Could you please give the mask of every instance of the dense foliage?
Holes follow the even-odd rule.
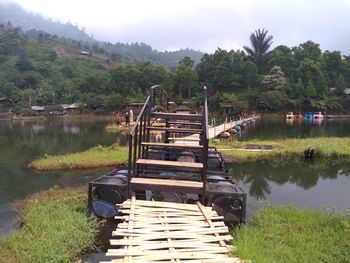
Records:
[[[270,51],[268,49],[272,40],[272,36],[267,36],[267,31],[259,30],[250,36],[252,48],[246,47],[247,55],[241,51],[227,51],[219,49],[213,54],[205,54],[198,65],[197,69],[200,81],[215,89],[215,92],[235,92],[238,96],[236,101],[232,102],[233,108],[237,102],[245,101],[249,103],[250,108],[257,108],[270,111],[283,110],[287,108],[294,110],[335,110],[348,109],[349,99],[343,91],[350,86],[350,57],[344,56],[338,51],[326,51],[322,53],[319,44],[309,41],[292,48],[281,45]],[[215,98],[219,101],[225,101],[222,95]]]
[[[250,110],[279,111],[288,109],[301,111],[312,110],[349,110],[350,98],[344,91],[350,86],[350,56],[344,56],[338,51],[321,51],[319,44],[309,41],[292,48],[281,45],[270,50],[273,38],[266,29],[254,31],[250,38],[251,47],[244,46],[244,50],[224,50],[219,48],[212,54],[204,54],[198,62],[199,54],[187,49],[176,52],[159,52],[144,44],[134,44],[86,42],[48,34],[40,30],[32,29],[25,32],[9,23],[0,26],[0,98],[4,97],[13,101],[12,109],[16,112],[25,112],[29,105],[55,105],[63,103],[80,102],[90,109],[101,110],[112,110],[132,102],[144,100],[148,88],[155,84],[161,84],[166,88],[172,99],[177,102],[188,101],[195,104],[201,101],[203,84],[208,87],[210,97],[209,102],[212,111],[220,112],[220,105],[231,106],[231,112],[236,114]],[[82,55],[81,50],[86,50],[87,55]]]

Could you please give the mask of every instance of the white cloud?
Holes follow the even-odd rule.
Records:
[[[307,1],[299,0],[269,0],[265,1],[253,0],[180,0],[175,1],[159,0],[98,0],[14,0],[26,8],[53,18],[71,22],[85,28],[87,32],[102,40],[116,42],[144,42],[159,50],[184,48],[188,47],[208,51],[214,51],[216,47],[229,48],[236,48],[249,44],[249,34],[257,29],[265,27],[274,37],[274,45],[297,45],[310,39],[319,42],[323,49],[341,49],[346,53],[350,53],[350,47],[343,42],[349,39],[349,22],[350,1],[346,0],[311,0]]]

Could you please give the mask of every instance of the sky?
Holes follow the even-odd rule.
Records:
[[[281,45],[296,46],[309,40],[319,43],[322,50],[339,50],[346,55],[350,55],[350,0],[260,0],[122,0],[13,0],[26,9],[63,22],[69,21],[85,29],[88,34],[93,34],[95,39],[113,42],[143,42],[158,50],[175,50],[183,48],[190,48],[212,53],[219,47],[223,49],[237,49],[249,44],[249,35],[257,29],[266,28],[273,37],[273,46]]]

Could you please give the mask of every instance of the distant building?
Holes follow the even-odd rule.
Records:
[[[43,112],[45,109],[45,107],[43,106],[31,106],[31,110],[37,112]]]
[[[85,51],[79,51],[79,55],[86,57],[90,57],[91,56],[91,52]]]
[[[11,105],[12,104],[12,100],[10,99],[8,99],[3,97],[1,98],[0,99],[0,105],[5,106],[3,107],[7,107]]]
[[[74,104],[61,104],[61,105],[64,111],[65,110],[75,110],[79,108],[79,105],[76,103],[72,103]]]
[[[220,107],[222,110],[224,115],[232,114],[233,112],[233,103],[231,102],[222,102],[220,103]]]

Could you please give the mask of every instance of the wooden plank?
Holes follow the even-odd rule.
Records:
[[[145,226],[145,223],[143,222],[134,222],[134,229],[142,228],[142,230]],[[189,223],[182,223],[172,224],[177,226],[179,227],[182,226],[193,226],[193,223],[192,225],[190,221]],[[214,226],[220,227],[225,226],[224,222],[220,221],[216,222],[213,222]],[[204,221],[199,224],[200,223],[196,223],[196,227],[199,227],[204,226],[204,227],[208,226],[207,222],[204,222]],[[118,224],[119,229],[120,228],[127,228],[127,223],[122,223]],[[150,228],[160,226],[156,223],[152,224],[149,224],[146,226]]]
[[[135,177],[131,179],[131,185],[133,186],[137,184],[138,185],[145,185],[164,186],[176,187],[191,188],[195,188],[199,189],[203,188],[203,182],[188,181],[172,180],[164,179],[144,178],[137,178]]]
[[[138,159],[136,162],[136,164],[141,165],[151,165],[169,167],[179,167],[188,168],[199,169],[203,169],[203,164],[201,163],[184,162],[174,161],[155,160],[151,159]]]
[[[156,223],[161,222],[166,222],[171,223],[182,222],[185,220],[189,220],[193,221],[193,224],[196,224],[196,222],[201,222],[206,221],[204,218],[196,216],[180,216],[182,217],[177,216],[173,217],[169,216],[167,216],[167,219],[161,218],[163,219],[159,219],[156,217],[148,217],[144,215],[141,215],[133,217],[139,221],[137,222],[146,222],[144,223],[151,222],[153,225],[156,221]],[[129,216],[115,216],[115,219],[120,219],[126,221],[127,221],[131,220]],[[215,216],[210,219],[212,220],[220,220],[225,218],[222,216]]]
[[[200,247],[196,248],[184,248],[176,249],[177,252],[193,252],[222,253],[226,253],[228,252],[226,248],[224,247]],[[145,254],[145,250],[139,249],[132,249],[128,250],[122,249],[117,249],[113,250],[112,249],[108,250],[108,255],[111,256],[122,256],[126,255],[135,256],[143,255]],[[151,250],[146,252],[149,255],[156,254],[168,251],[166,250]]]
[[[220,262],[222,262],[220,260],[225,258],[229,258],[229,256],[225,254],[206,253],[198,252],[186,252],[182,253],[172,252],[166,252],[164,253],[159,253],[150,255],[138,256],[133,259],[134,260],[139,260],[140,262],[144,262],[148,260],[160,260],[181,259],[217,259],[219,263]],[[124,261],[120,261],[118,262],[122,262]]]
[[[202,114],[185,114],[169,113],[159,112],[155,112],[151,115],[155,118],[171,119],[180,120],[195,120],[199,121],[202,120],[203,116]]]
[[[198,206],[195,204],[194,204],[172,203],[159,201],[152,201],[152,202],[144,200],[137,200],[136,202],[138,206],[149,207],[155,207],[163,209],[177,209],[189,211],[198,211]],[[131,200],[126,200],[126,201],[119,205],[123,207],[124,204],[126,207],[130,207],[131,202],[129,201]],[[212,208],[210,207],[205,207],[202,209],[212,211]]]
[[[168,121],[168,124],[173,125],[182,125],[197,126],[202,126],[202,122],[194,122],[178,121]]]
[[[131,209],[130,215],[129,213],[130,219],[128,223],[128,228],[127,230],[129,231],[133,229],[134,218],[134,214],[136,203],[136,198],[135,193],[132,193],[131,202],[130,211]],[[127,261],[133,258],[129,256],[125,256],[124,259],[126,261]],[[124,237],[124,240],[128,240],[129,239],[128,237]],[[127,246],[127,249],[131,249],[131,246]]]
[[[176,242],[181,242],[183,246],[186,246],[191,244],[195,244],[199,242],[204,243],[216,242],[221,241],[228,241],[233,239],[231,235],[224,235],[222,236],[213,236],[215,237],[208,236],[204,238],[200,238],[200,240],[196,238],[194,238],[178,241]],[[138,240],[130,239],[126,240],[118,239],[111,239],[110,242],[113,245],[127,246],[142,245],[147,245],[158,244],[160,245],[165,244],[164,241],[150,241]]]
[[[143,147],[144,146],[159,147],[172,148],[176,148],[199,149],[203,149],[203,147],[202,145],[194,144],[185,144],[163,143],[156,143],[146,142],[142,142]]]
[[[186,233],[185,234],[183,230],[175,231],[171,231],[171,233],[166,235],[159,231],[160,232],[151,231],[153,232],[147,232],[133,233],[127,232],[113,231],[112,234],[114,236],[119,236],[138,237],[144,237],[146,233],[147,234],[157,234],[156,238],[165,238],[169,237],[174,238],[179,238],[184,235],[187,235],[183,238],[196,237],[211,234],[219,234],[228,233],[227,229],[220,229],[222,230],[215,229],[211,229],[207,230],[205,229],[201,231],[197,230],[196,230],[194,235],[191,233]],[[170,224],[165,221],[161,224],[165,224],[169,225]],[[164,229],[163,227],[163,231],[168,230],[169,232],[169,229]]]
[[[200,140],[199,138],[195,138],[190,136],[186,137],[177,137],[179,138],[172,137],[174,138],[170,137],[168,138],[169,140],[174,141],[193,142],[199,142]]]
[[[199,208],[203,214],[203,215],[211,228],[215,229],[215,225],[214,227],[213,223],[209,217],[206,213],[204,209],[203,210],[203,205],[199,202],[197,202],[197,204]],[[223,241],[221,240],[219,241],[221,246],[226,246],[226,243]],[[214,234],[216,237],[221,236],[217,233],[214,233]]]
[[[181,128],[167,127],[159,127],[147,126],[146,128],[150,130],[165,131],[167,131],[173,133],[181,133],[198,134],[202,132],[202,130],[200,129]]]
[[[167,229],[172,231],[172,233],[175,233],[183,231],[190,231],[191,229],[199,233],[209,233],[207,234],[217,231],[224,231],[228,232],[228,228],[226,226],[222,227],[216,227],[215,229],[211,229],[207,227],[189,226],[179,226],[169,225],[168,224]],[[130,233],[141,234],[156,233],[159,231],[163,231],[164,227],[160,225],[156,227],[144,229],[133,229],[132,231],[128,231],[122,228],[118,228],[112,233]]]
[[[120,246],[120,249],[109,249],[106,255],[116,257],[110,262],[164,262],[181,263],[185,262],[192,263],[196,262],[201,263],[206,262],[210,263],[223,262],[241,262],[234,258],[230,257],[232,248],[226,242],[233,239],[223,221],[213,221],[211,220],[223,219],[212,208],[203,206],[199,203],[195,204],[183,204],[153,201],[138,200],[132,199],[124,202],[121,206],[123,215],[116,218],[124,220],[112,234],[117,237],[122,238],[109,240],[112,245]],[[183,181],[187,184],[194,181]],[[137,180],[146,178],[132,178]]]

